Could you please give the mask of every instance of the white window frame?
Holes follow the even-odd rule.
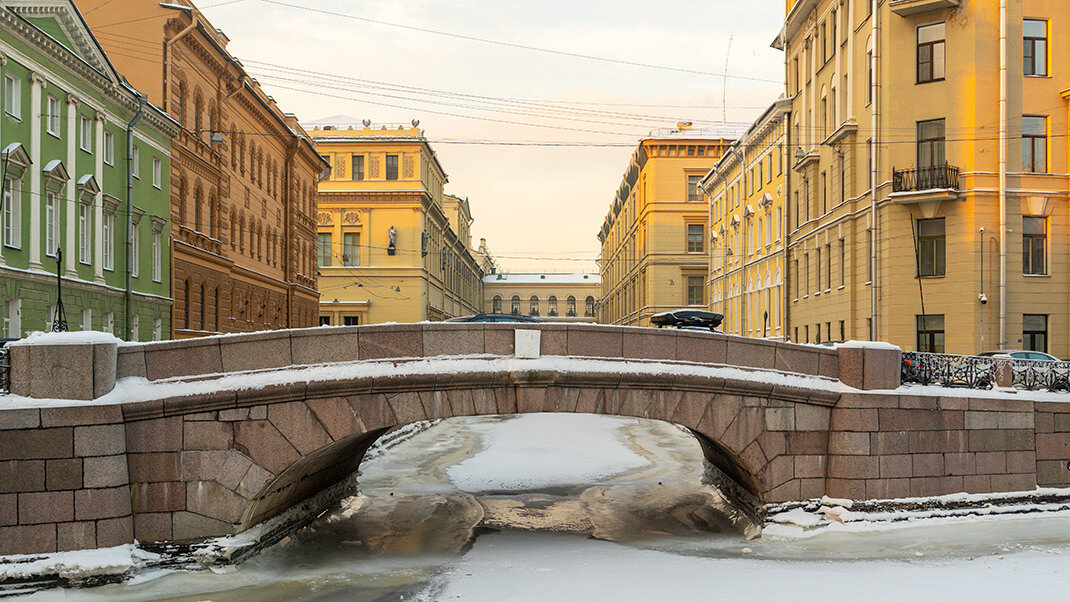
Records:
[[[51,257],[56,257],[56,248],[58,241],[58,225],[59,219],[57,203],[57,194],[48,190],[45,195],[45,255]]]
[[[140,175],[139,146],[136,144],[132,144],[132,174],[135,179],[140,179]]]
[[[162,274],[162,237],[160,232],[154,230],[152,241],[152,280],[157,283],[161,282]]]
[[[162,338],[162,321],[159,317],[154,319],[153,334],[153,341],[160,341]]]
[[[140,270],[139,268],[140,258],[139,241],[140,223],[130,223],[130,265],[131,277],[138,278]]]
[[[5,86],[4,105],[4,109],[7,114],[16,119],[21,120],[21,87],[22,79],[9,74],[5,75],[4,82]]]
[[[102,327],[102,331],[109,333],[114,333],[114,312],[105,312]]]
[[[162,160],[158,157],[153,157],[153,163],[152,174],[153,186],[157,189],[162,189]]]
[[[7,301],[5,309],[6,337],[15,339],[20,338],[22,333],[21,320],[21,299],[18,298]]]
[[[104,155],[103,159],[105,163],[111,166],[114,166],[114,133],[105,129],[103,134],[104,138],[104,147],[103,151]]]
[[[22,183],[21,179],[13,177],[7,177],[3,188],[4,200],[3,218],[4,222],[3,235],[5,246],[17,249],[21,248],[21,241]]]
[[[81,311],[82,328],[80,328],[84,331],[92,330],[92,308],[83,308],[82,313]]]
[[[135,313],[131,318],[130,328],[127,334],[129,342],[138,342],[140,339],[140,316]]]
[[[78,259],[80,263],[87,265],[91,263],[91,252],[92,248],[91,241],[91,220],[90,213],[91,205],[84,203],[78,203],[79,253]]]
[[[48,95],[46,102],[46,132],[58,138],[61,136],[62,118],[62,112],[59,100],[55,96]]]
[[[93,136],[92,126],[89,118],[81,115],[80,120],[80,149],[88,153],[92,154]]]
[[[102,244],[103,248],[102,261],[102,269],[110,271],[114,271],[114,237],[115,215],[112,213],[105,212],[102,225]]]

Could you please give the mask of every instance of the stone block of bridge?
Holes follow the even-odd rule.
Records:
[[[117,342],[96,342],[66,341],[51,339],[46,336],[43,342],[30,339],[9,344],[11,371],[11,394],[42,399],[91,400],[109,393],[115,386]]]
[[[902,352],[898,347],[882,343],[850,342],[837,348],[838,356],[836,362],[839,379],[846,384],[857,389],[866,390],[888,390],[896,388],[900,385]]]
[[[289,334],[292,361],[294,365],[310,365],[335,362],[346,362],[360,360],[358,339],[360,327],[351,326],[341,327],[323,327],[291,330]]]

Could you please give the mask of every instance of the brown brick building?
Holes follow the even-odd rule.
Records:
[[[294,116],[284,113],[226,49],[228,39],[186,0],[168,3],[77,0],[77,5],[120,72],[153,103],[163,108],[184,127],[172,143],[172,259],[173,334],[177,339],[212,333],[313,326],[317,320],[319,295],[316,275],[315,236],[316,181],[329,166],[320,158]]]

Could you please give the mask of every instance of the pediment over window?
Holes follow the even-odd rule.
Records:
[[[91,204],[101,190],[93,174],[87,174],[79,178],[77,182],[78,198],[81,203]]]
[[[61,192],[69,180],[69,175],[61,160],[51,160],[44,168],[42,174],[45,180],[44,184],[46,189],[55,192]]]
[[[105,213],[112,214],[116,213],[121,203],[121,200],[113,196],[105,194],[102,197],[103,206]]]
[[[0,158],[4,163],[5,175],[21,179],[32,162],[25,148],[21,143],[13,142],[3,149]]]

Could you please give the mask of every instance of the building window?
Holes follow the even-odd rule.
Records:
[[[22,204],[21,181],[14,178],[6,178],[4,182],[3,195],[3,231],[4,245],[18,249],[21,245],[21,214]]]
[[[386,180],[398,180],[398,155],[386,155],[386,161],[385,165],[386,175]]]
[[[131,317],[131,322],[128,335],[131,342],[136,342],[140,340],[139,335],[140,326],[140,322],[139,315],[135,314]]]
[[[520,315],[520,298],[518,295],[514,295],[511,299],[511,315]]]
[[[700,276],[687,276],[687,304],[691,306],[700,305],[704,305],[704,286],[703,282],[704,278]]]
[[[557,300],[556,296],[551,295],[548,299],[548,316],[558,316],[557,304]]]
[[[1047,20],[1023,19],[1023,26],[1024,46],[1023,50],[1024,64],[1024,75],[1031,76],[1044,76],[1048,75],[1047,64]]]
[[[58,137],[60,136],[61,122],[61,108],[58,99],[52,96],[48,96],[47,103],[46,129],[49,134]]]
[[[343,265],[348,266],[355,266],[360,264],[359,258],[360,240],[360,233],[348,232],[343,234]]]
[[[498,314],[502,313],[502,297],[499,295],[495,295],[492,300],[492,313]]]
[[[364,160],[364,155],[354,155],[351,157],[352,167],[352,179],[356,181],[360,181],[365,179]]]
[[[153,326],[153,340],[158,341],[162,340],[162,320],[159,318],[155,318]]]
[[[933,219],[921,219],[917,221],[918,231],[918,249],[917,268],[919,276],[943,276],[945,272],[945,222],[943,217]]]
[[[331,324],[331,316],[326,316],[323,315],[319,316],[319,325],[322,326],[330,326]]]
[[[1038,275],[1046,274],[1046,218],[1033,216],[1023,216],[1023,274]]]
[[[22,101],[21,94],[21,80],[11,75],[6,75],[4,79],[5,88],[4,93],[4,100],[5,112],[17,119],[21,118],[21,105]]]
[[[114,312],[106,312],[104,316],[103,330],[108,333],[114,333]]]
[[[112,132],[105,130],[103,135],[104,147],[103,151],[104,155],[104,162],[109,165],[114,165],[114,135]]]
[[[1047,352],[1047,315],[1033,314],[1023,314],[1023,349],[1031,351]]]
[[[702,176],[690,175],[687,177],[688,195],[688,202],[697,202],[702,200],[702,195],[699,183]]]
[[[1047,151],[1046,117],[1040,116],[1022,116],[1022,142],[1023,172],[1046,173],[1047,169],[1046,155]]]
[[[945,119],[940,119],[917,122],[917,166],[922,169],[939,167],[945,165]],[[919,174],[921,180],[925,178]]]
[[[916,315],[917,335],[917,351],[921,352],[940,353],[944,353],[944,314]]]
[[[78,203],[78,210],[79,256],[79,261],[84,264],[89,264],[91,260],[91,238],[90,205],[83,203]]]
[[[331,266],[331,259],[332,235],[329,233],[318,233],[317,237],[318,265],[321,266]]]
[[[917,83],[923,83],[944,80],[945,51],[945,23],[937,23],[917,28]]]
[[[114,270],[114,237],[115,215],[111,213],[105,213],[103,217],[102,230],[102,244],[103,248],[102,261],[102,268],[108,270]]]
[[[595,300],[593,296],[587,296],[585,299],[585,317],[595,317]],[[574,313],[574,302],[573,304],[573,315]],[[570,298],[571,301],[575,301],[571,297]]]
[[[86,331],[92,330],[92,308],[83,308],[81,315],[81,330]]]
[[[49,256],[55,256],[59,234],[59,223],[57,201],[55,193],[51,192],[46,192],[45,231],[45,253]]]
[[[90,119],[86,117],[80,117],[80,148],[87,152],[92,153],[93,136],[92,125]]]
[[[162,189],[162,162],[159,157],[153,157],[152,178],[153,186],[157,189]]]
[[[533,295],[529,300],[529,315],[534,316],[539,316],[539,301],[538,297]]]
[[[131,159],[132,167],[132,176],[137,179],[140,179],[140,172],[139,149],[138,145],[134,144],[132,147]]]
[[[343,326],[359,326],[360,324],[359,316],[343,316]]]
[[[135,278],[139,277],[140,254],[139,245],[139,236],[140,226],[136,223],[132,223],[129,236],[130,240],[130,265],[131,277]]]
[[[701,224],[687,224],[687,253],[702,253],[704,250],[703,234],[704,226]]]
[[[154,282],[161,282],[162,274],[162,240],[161,233],[154,230],[152,240],[152,278]]]
[[[576,317],[576,300],[574,296],[571,295],[566,298],[566,316],[571,317]]]

